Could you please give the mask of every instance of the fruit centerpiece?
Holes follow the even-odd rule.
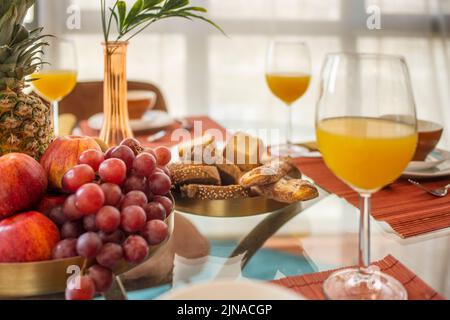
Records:
[[[32,158],[24,154],[9,154],[0,158],[0,167],[9,173],[22,164],[23,168],[16,171],[27,178],[27,184],[16,178],[2,195],[5,204],[14,203],[22,206],[3,206],[1,213],[5,218],[0,221],[0,277],[3,270],[25,263],[47,262],[51,259],[65,267],[76,265],[81,267],[81,274],[68,279],[66,291],[66,299],[92,299],[94,294],[107,291],[112,284],[114,273],[119,274],[144,261],[155,247],[167,240],[170,230],[168,224],[174,205],[170,195],[171,183],[170,174],[166,166],[171,160],[170,150],[164,147],[153,149],[142,147],[136,139],[126,139],[119,145],[103,152],[94,139],[81,137],[57,138],[51,143],[41,159],[50,179],[53,168],[66,168],[56,193],[45,195],[47,184],[44,168]],[[0,296],[5,294],[0,283]],[[82,144],[87,147],[81,152],[79,148]],[[75,163],[66,161],[75,157]],[[17,211],[36,209],[21,213]],[[65,274],[67,270],[58,270]],[[65,144],[72,147],[63,148]]]
[[[0,170],[0,260],[0,297],[12,297],[53,293],[65,291],[65,297],[70,300],[91,299],[95,294],[107,291],[117,275],[143,262],[169,238],[173,225],[173,199],[170,193],[172,186],[168,165],[171,160],[171,151],[165,147],[145,148],[132,138],[122,140],[118,134],[110,135],[117,127],[101,130],[107,141],[86,137],[69,136],[53,139],[50,105],[34,94],[27,94],[22,91],[26,86],[26,77],[34,72],[43,63],[38,56],[46,42],[41,28],[29,31],[23,25],[24,16],[35,0],[3,0],[0,6]],[[125,99],[115,91],[126,89],[125,68],[119,66],[123,73],[117,75],[111,65],[114,48],[128,34],[132,37],[154,22],[170,17],[198,18],[216,25],[197,12],[206,12],[203,8],[189,6],[189,0],[161,0],[149,1],[137,0],[128,12],[124,1],[116,1],[107,20],[105,2],[101,1],[106,50],[106,67],[112,67],[105,81],[105,111],[107,123],[122,102],[108,100],[108,96]],[[108,39],[112,20],[117,23],[118,38],[113,42]],[[113,85],[120,83],[119,89]]]

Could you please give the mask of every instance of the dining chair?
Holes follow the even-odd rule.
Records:
[[[60,107],[59,114],[69,113],[74,115],[78,121],[85,120],[97,113],[102,112],[103,108],[103,81],[91,81],[89,82],[78,82],[76,86],[72,92],[60,102]],[[128,81],[128,90],[147,90],[155,92],[157,96],[156,104],[154,110],[168,111],[164,97],[160,89],[154,84],[146,82]]]

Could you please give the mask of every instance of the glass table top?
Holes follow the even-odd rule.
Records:
[[[319,198],[302,203],[301,207],[292,206],[284,211],[246,217],[220,218],[200,216],[178,212],[175,221],[175,230],[166,250],[121,278],[128,291],[130,299],[151,299],[170,289],[198,282],[211,281],[215,279],[244,277],[266,281],[292,275],[304,274],[357,264],[357,255],[359,210],[344,200],[321,189]],[[444,230],[422,236],[406,239],[402,239],[395,234],[387,224],[371,219],[372,261],[379,260],[390,253],[446,298],[450,298],[450,229]]]

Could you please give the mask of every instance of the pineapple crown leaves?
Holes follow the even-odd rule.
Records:
[[[22,25],[27,12],[30,7],[34,4],[35,0],[2,0],[0,3],[0,28],[2,31],[0,34],[0,46],[8,44],[12,41]]]
[[[139,0],[135,1],[131,9],[127,10],[126,2],[121,0],[116,0],[112,8],[108,8],[109,13],[107,15],[106,0],[101,0],[102,23],[105,43],[109,41],[112,21],[114,20],[118,34],[116,41],[122,40],[127,41],[134,37],[156,21],[172,17],[179,17],[191,20],[196,19],[202,20],[208,23],[220,31],[225,34],[223,30],[219,26],[209,19],[202,15],[208,11],[202,7],[190,6],[190,0]]]
[[[41,35],[43,28],[39,28],[29,31],[23,25],[24,18],[28,9],[34,4],[34,0],[2,0],[0,3],[0,26],[1,30],[0,37],[0,90],[20,88],[24,86],[24,78],[34,72],[45,63],[40,59],[43,54],[43,48],[49,44],[43,40],[49,35]]]

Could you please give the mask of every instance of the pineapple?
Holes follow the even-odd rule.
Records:
[[[12,152],[22,152],[39,159],[53,138],[51,115],[51,106],[34,93],[27,94],[23,91],[26,86],[26,77],[36,71],[42,63],[37,54],[41,53],[42,47],[47,44],[41,40],[46,36],[41,35],[42,27],[29,32],[22,24],[27,11],[33,4],[35,0],[0,0],[0,155]]]

